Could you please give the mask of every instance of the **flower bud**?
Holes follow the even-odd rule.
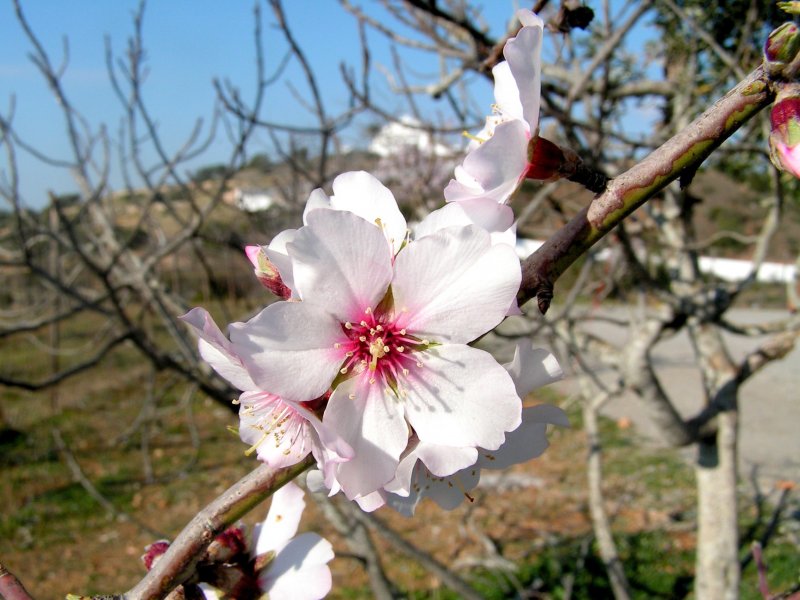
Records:
[[[152,569],[153,566],[167,550],[170,544],[167,540],[159,540],[145,547],[145,553],[141,557],[145,567],[148,571]]]
[[[284,284],[278,271],[274,264],[270,261],[263,246],[246,246],[245,251],[254,268],[255,275],[263,286],[282,299],[287,299],[291,297],[291,290]]]
[[[770,156],[773,163],[778,168],[789,172],[800,179],[800,84],[787,84],[779,91],[770,115],[771,122],[770,145]]]
[[[574,173],[577,162],[577,156],[570,150],[563,149],[554,143],[539,136],[534,136],[528,144],[528,165],[524,178],[536,180],[556,180]]]
[[[218,535],[209,546],[206,552],[206,557],[209,562],[216,563],[224,563],[231,562],[235,557],[247,554],[247,543],[245,539],[243,529],[239,527],[230,527]]]
[[[798,54],[800,50],[800,27],[792,22],[787,22],[776,29],[770,34],[765,44],[764,52],[766,69],[772,75],[780,75],[786,78],[790,79],[797,73],[800,60]]]

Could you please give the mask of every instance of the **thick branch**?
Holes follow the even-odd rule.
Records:
[[[639,163],[610,182],[605,192],[599,195],[523,263],[523,279],[518,298],[520,305],[537,295],[540,312],[545,313],[549,307],[555,282],[573,262],[625,218],[673,180],[696,169],[723,141],[729,137],[744,123],[774,100],[774,93],[770,91],[768,77],[760,66],[737,86],[705,112],[684,130],[677,134]]]

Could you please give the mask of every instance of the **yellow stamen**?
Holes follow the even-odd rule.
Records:
[[[484,140],[466,131],[462,131],[462,136],[466,138],[481,144],[485,141]]]
[[[256,451],[259,445],[269,436],[269,432],[265,432],[258,441],[249,448],[244,452],[245,456],[249,456]]]

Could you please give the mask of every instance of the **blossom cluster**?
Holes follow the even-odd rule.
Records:
[[[420,497],[427,495],[448,508],[461,502],[450,491],[459,489],[462,499],[476,483],[480,468],[521,462],[545,449],[545,423],[566,424],[562,411],[548,407],[523,408],[522,399],[530,390],[559,378],[562,373],[551,354],[520,346],[512,365],[500,365],[490,354],[469,344],[518,311],[516,297],[521,278],[512,210],[505,204],[527,166],[527,149],[538,128],[542,20],[525,9],[518,14],[523,27],[505,46],[505,61],[495,67],[496,116],[487,120],[483,143],[473,148],[445,191],[448,204],[428,216],[411,231],[390,190],[367,172],[349,172],[335,178],[331,197],[319,188],[310,194],[300,228],[283,231],[266,247],[250,246],[246,250],[259,280],[282,300],[269,305],[248,321],[231,324],[227,338],[204,309],[196,307],[182,318],[198,332],[200,355],[223,377],[240,390],[240,435],[261,460],[277,468],[295,464],[311,453],[319,468],[308,476],[312,486],[342,493],[368,511],[388,503],[410,513]]]
[[[487,352],[467,345],[499,324],[507,314],[518,312],[515,300],[521,277],[510,208],[485,197],[450,203],[429,215],[411,232],[390,191],[366,171],[340,174],[334,181],[332,197],[316,189],[308,200],[302,228],[281,232],[269,246],[247,249],[257,275],[271,290],[283,290],[284,300],[269,305],[246,323],[232,323],[228,340],[204,309],[195,308],[182,318],[200,334],[200,354],[221,375],[240,390],[240,435],[261,460],[277,468],[295,464],[312,452],[319,469],[308,476],[311,484],[335,494],[340,491],[369,511],[385,504],[411,507],[421,495],[429,495],[444,505],[455,506],[432,482],[456,478],[463,495],[476,484],[482,457],[492,456],[493,464],[520,462],[511,431],[536,447],[544,437],[544,423],[566,423],[560,410],[522,409],[522,399],[530,390],[561,377],[553,355],[520,345],[514,362],[503,367]]]
[[[472,343],[519,310],[516,299],[521,280],[513,212],[506,204],[523,179],[535,170],[532,149],[537,145],[542,21],[530,11],[520,11],[521,31],[505,45],[505,61],[494,67],[496,110],[444,192],[447,203],[410,228],[391,191],[368,172],[345,172],[334,179],[332,196],[317,188],[308,199],[301,227],[280,232],[269,245],[245,248],[259,282],[280,298],[247,321],[230,324],[227,337],[203,308],[195,308],[181,318],[198,333],[200,355],[216,372],[240,390],[240,436],[260,460],[276,468],[288,467],[313,454],[318,469],[307,474],[307,486],[333,495],[340,492],[368,512],[386,504],[409,516],[426,495],[448,510],[460,504],[478,483],[481,470],[503,468],[539,456],[547,446],[547,424],[568,425],[563,411],[550,405],[523,406],[529,392],[562,376],[557,360],[548,351],[519,343],[513,361],[504,365]]]

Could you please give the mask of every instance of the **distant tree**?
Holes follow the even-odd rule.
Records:
[[[190,178],[196,183],[201,183],[207,181],[217,181],[229,174],[230,165],[220,164],[214,164],[199,168]]]

